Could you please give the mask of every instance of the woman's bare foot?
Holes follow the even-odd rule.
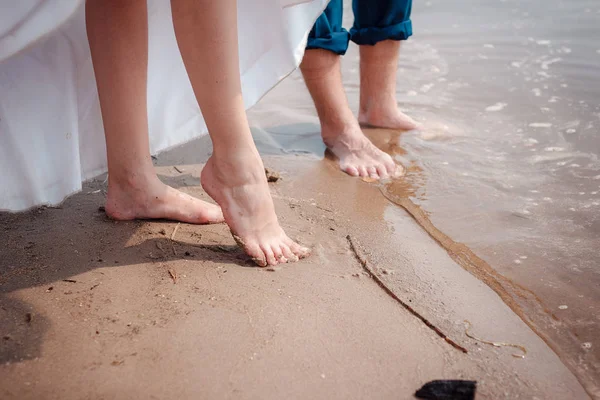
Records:
[[[254,261],[261,267],[294,261],[307,256],[310,252],[307,248],[300,246],[288,237],[279,225],[265,175],[262,162],[257,152],[251,151],[246,151],[236,154],[231,154],[223,158],[218,158],[214,155],[208,160],[201,174],[201,183],[207,193],[221,206],[226,222],[230,228],[235,240]]]
[[[322,126],[322,136],[325,143],[332,153],[338,157],[341,170],[352,176],[365,177],[377,179],[384,179],[394,175],[396,169],[396,165],[391,156],[377,148],[363,133],[355,120],[346,127],[347,128]]]
[[[118,220],[149,219],[165,219],[194,224],[202,224],[219,223],[224,221],[223,214],[218,206],[200,200],[166,185],[155,176],[147,179],[138,179],[134,182],[124,183],[112,181],[109,177],[108,191],[105,209],[108,216],[113,219]]]
[[[358,119],[360,124],[375,127],[402,130],[408,130],[421,129],[421,124],[417,122],[407,115],[400,111],[394,101],[391,105],[383,106],[373,106],[361,108]]]

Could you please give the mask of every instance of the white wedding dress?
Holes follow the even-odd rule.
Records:
[[[106,157],[102,123],[90,52],[86,36],[83,0],[0,0],[0,211],[17,211],[43,204],[58,204],[67,196],[81,190],[81,182],[106,171]],[[307,35],[315,20],[326,6],[328,0],[238,0],[238,10],[241,78],[246,107],[251,107],[270,89],[297,67],[303,55]],[[206,133],[207,129],[193,94],[174,36],[169,0],[148,0],[149,32],[148,111],[151,154],[183,143]]]

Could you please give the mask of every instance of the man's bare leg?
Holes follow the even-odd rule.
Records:
[[[301,247],[287,236],[279,225],[267,182],[262,161],[254,144],[246,116],[241,90],[238,49],[237,20],[237,4],[235,0],[173,0],[171,4],[176,37],[192,86],[208,127],[214,150],[201,175],[201,182],[206,191],[222,208],[225,219],[237,241],[260,266],[272,265],[298,259],[308,254],[308,249]]]
[[[396,101],[396,78],[400,45],[401,41],[389,40],[379,42],[375,46],[365,45],[360,45],[360,98],[359,123],[385,128],[405,130],[417,129],[421,126],[411,118],[400,111]]]
[[[349,106],[343,86],[340,67],[340,56],[330,51],[321,49],[308,49],[300,66],[307,86],[315,104],[320,121],[323,140],[328,147],[339,159],[341,169],[350,175],[354,176],[378,178],[385,178],[394,173],[396,165],[390,156],[373,145],[363,133]]]
[[[149,152],[147,112],[147,101],[148,26],[146,0],[88,0],[86,4],[86,16],[87,30],[98,88],[106,139],[109,175],[106,211],[110,217],[120,220],[128,220],[138,218],[162,218],[191,223],[204,223],[223,222],[223,217],[220,208],[178,191],[162,183],[156,175]]]

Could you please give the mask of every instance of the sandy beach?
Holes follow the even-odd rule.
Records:
[[[600,279],[597,249],[600,237],[599,89],[600,67],[597,41],[599,6],[592,0],[550,3],[539,0],[490,2],[482,0],[454,3],[435,0],[414,4],[415,37],[402,44],[396,91],[399,108],[423,124],[425,129],[405,132],[362,128],[369,138],[403,167],[404,175],[390,182],[368,182],[346,176],[326,151],[314,106],[299,71],[293,72],[248,112],[252,133],[268,169],[280,177],[269,184],[281,224],[289,236],[312,248],[312,257],[295,264],[258,269],[235,244],[226,225],[199,226],[162,221],[113,222],[105,215],[106,174],[84,183],[83,190],[54,207],[42,207],[19,213],[0,212],[0,399],[411,399],[422,384],[439,379],[476,380],[478,399],[600,399],[600,347],[597,342],[600,319]],[[152,157],[162,181],[193,196],[211,201],[200,185],[199,174],[213,148],[206,136]],[[358,48],[352,44],[342,61],[343,82],[351,109],[356,112],[360,98]],[[345,2],[344,26],[352,25],[350,2]],[[91,146],[89,156],[103,153]]]
[[[341,175],[332,162],[307,156],[266,156],[265,164],[283,177],[271,186],[282,224],[291,235],[314,249],[312,257],[299,263],[270,269],[255,268],[235,246],[225,225],[197,226],[157,221],[113,222],[99,209],[103,204],[104,177],[99,177],[58,208],[43,208],[20,214],[1,214],[0,303],[0,396],[4,399],[249,398],[408,399],[426,382],[437,379],[469,379],[478,381],[478,398],[586,399],[586,392],[553,351],[516,316],[491,289],[463,269],[400,208],[388,203],[375,185]],[[206,138],[159,156],[155,164],[164,181],[200,198],[206,198],[197,178],[201,165],[185,162],[190,154],[206,154]],[[466,354],[449,344],[383,289],[377,280],[455,343],[467,350]],[[465,319],[472,323],[471,334],[483,339],[521,345],[528,351],[524,359],[512,356],[523,352],[516,348],[491,346],[465,336]],[[367,273],[359,258],[365,261],[377,279]]]

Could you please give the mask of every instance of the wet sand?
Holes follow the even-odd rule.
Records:
[[[225,225],[195,226],[165,222],[113,222],[97,209],[103,204],[103,176],[87,184],[83,192],[68,199],[60,208],[44,208],[21,214],[0,214],[1,237],[0,280],[0,395],[3,399],[168,398],[409,398],[424,383],[438,378],[478,380],[478,398],[588,399],[580,384],[549,347],[514,314],[491,289],[463,269],[401,209],[384,200],[376,186],[342,175],[334,164],[308,155],[266,156],[266,165],[280,173],[283,179],[271,185],[281,222],[290,235],[315,249],[312,257],[299,263],[269,270],[257,268],[238,250]],[[203,139],[161,155],[156,162],[161,178],[170,184],[200,198],[206,198],[197,179],[201,166],[187,161],[207,152],[207,140]],[[467,351],[466,355],[443,339],[384,290],[364,269],[347,239],[348,235],[377,278],[396,296]],[[465,336],[465,319],[472,323],[471,333],[483,339],[521,344],[528,350],[525,359],[512,357],[516,349],[486,345]]]

